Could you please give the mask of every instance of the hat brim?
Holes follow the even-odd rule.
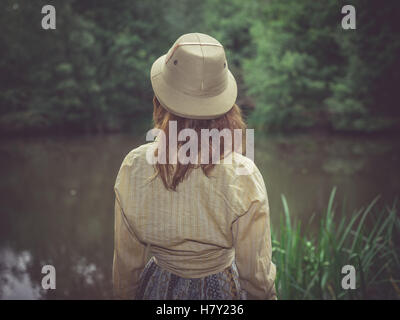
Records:
[[[237,95],[237,85],[234,77],[228,69],[228,81],[227,86],[224,91],[217,95],[212,97],[206,96],[192,96],[179,91],[166,83],[162,76],[162,68],[165,63],[165,59],[166,55],[163,55],[154,62],[151,69],[151,81],[154,92],[161,105],[171,112],[182,117],[194,119],[215,119],[228,112],[233,106],[236,101]]]

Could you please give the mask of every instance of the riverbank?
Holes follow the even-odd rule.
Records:
[[[273,233],[273,260],[277,267],[277,274],[276,285],[280,299],[400,299],[400,219],[397,200],[392,204],[383,205],[379,201],[379,197],[375,198],[369,205],[351,213],[345,211],[344,207],[338,208],[338,204],[335,200],[336,187],[332,191],[325,213],[320,214],[319,228],[313,232],[308,232],[307,222],[292,219],[286,199],[282,194],[282,199],[284,215],[278,233]],[[354,287],[346,290],[346,285],[350,280],[349,270],[354,267]],[[346,270],[345,266],[352,266]]]
[[[400,147],[398,138],[346,137],[296,134],[290,135],[255,134],[255,161],[265,181],[270,205],[271,228],[274,236],[273,259],[278,268],[277,288],[281,299],[334,299],[345,299],[365,297],[394,297],[392,281],[397,285],[396,268],[374,280],[371,272],[379,272],[373,266],[383,267],[388,260],[374,256],[366,278],[367,294],[362,293],[361,276],[356,259],[345,251],[351,249],[354,232],[348,231],[345,242],[339,249],[328,241],[342,235],[357,210],[364,208],[379,194],[379,199],[366,216],[385,219],[396,198],[400,196]],[[122,160],[130,150],[145,142],[145,131],[138,127],[135,133],[125,134],[69,135],[13,138],[0,140],[0,206],[2,210],[0,225],[0,263],[11,267],[4,271],[20,289],[19,296],[40,288],[42,261],[57,266],[57,290],[48,296],[45,292],[42,299],[101,299],[110,297],[109,293],[113,248],[113,220],[114,200],[113,185]],[[357,290],[349,292],[341,289],[341,266],[353,263],[357,273]],[[370,243],[356,242],[356,252],[361,258],[363,267],[368,258],[369,247],[382,245],[380,236],[374,236]],[[335,213],[327,227],[327,208],[333,185],[338,187],[332,207]],[[366,218],[360,234],[369,237],[370,218]],[[288,210],[287,215],[281,199],[284,193]],[[352,225],[355,233],[362,214]],[[290,229],[285,219],[286,215],[290,217]],[[383,238],[389,229],[385,227],[382,231]],[[396,243],[395,248],[399,247],[397,240],[384,241]],[[24,269],[19,267],[21,258],[24,262]],[[336,260],[335,265],[323,266]]]
[[[0,138],[55,136],[69,136],[113,134],[122,134],[136,132],[139,130],[145,132],[152,127],[152,110],[150,105],[148,111],[136,112],[128,115],[122,119],[111,121],[107,124],[99,125],[89,122],[85,125],[81,123],[72,124],[70,123],[55,123],[49,122],[46,116],[33,112],[21,112],[7,115],[0,117]],[[254,129],[256,133],[278,135],[301,135],[305,134],[317,136],[320,135],[327,135],[349,137],[375,137],[400,136],[400,126],[385,126],[372,130],[358,130],[346,128],[338,129],[323,125],[316,125],[304,128],[278,129],[272,130],[259,125],[253,109],[246,107],[242,109],[243,115],[247,122],[249,128]],[[387,120],[395,121],[392,118]],[[400,123],[399,118],[396,122]]]

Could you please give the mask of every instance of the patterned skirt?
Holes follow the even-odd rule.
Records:
[[[146,265],[139,279],[139,287],[135,298],[139,300],[247,300],[246,292],[240,288],[239,277],[237,268],[235,262],[230,266],[218,273],[201,278],[183,278],[159,267],[155,262],[153,256]]]

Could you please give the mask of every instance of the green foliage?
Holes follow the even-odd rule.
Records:
[[[336,130],[375,131],[398,127],[400,120],[397,89],[400,78],[400,48],[399,31],[400,6],[397,0],[389,0],[383,5],[375,1],[350,0],[357,10],[357,30],[345,30],[341,29],[341,8],[348,2],[340,1],[323,2],[310,0],[268,1],[213,0],[199,1],[193,0],[99,1],[57,0],[52,2],[57,11],[57,30],[46,31],[41,28],[41,8],[47,1],[25,1],[5,0],[0,17],[2,29],[0,44],[3,48],[0,60],[0,131],[7,132],[72,129],[82,131],[103,131],[127,129],[133,126],[135,117],[142,113],[150,113],[152,92],[149,76],[150,67],[156,58],[167,51],[171,44],[182,34],[190,32],[205,32],[220,40],[226,48],[229,65],[239,84],[239,104],[245,108],[255,108],[250,118],[252,126],[274,130],[319,128]]]
[[[342,216],[335,217],[334,199],[336,188],[331,193],[327,209],[316,232],[301,229],[300,224],[292,223],[286,198],[282,196],[285,219],[281,221],[280,235],[273,233],[273,260],[277,267],[277,284],[279,299],[400,299],[399,283],[400,263],[399,243],[400,239],[400,220],[396,205],[382,209],[378,209],[377,202],[378,198],[374,199],[368,206],[357,211],[350,215],[346,214],[344,205],[342,211]],[[341,271],[344,265],[354,265],[356,272],[356,290],[344,290],[341,286],[341,281],[344,276]]]
[[[357,30],[343,30],[341,26],[341,8],[348,2],[292,1],[284,1],[272,0],[267,2],[259,1],[258,16],[251,28],[252,38],[256,45],[256,57],[246,60],[244,71],[249,94],[255,97],[257,108],[251,119],[255,126],[281,130],[300,129],[319,127],[337,130],[374,131],[392,127],[399,124],[398,109],[393,99],[398,95],[393,90],[393,83],[398,83],[400,72],[394,66],[400,66],[400,42],[393,31],[398,29],[396,22],[400,16],[400,7],[397,1],[387,1],[384,5],[371,1],[350,1],[356,8]]]
[[[150,109],[152,93],[148,78],[149,70],[153,61],[169,44],[168,39],[164,40],[166,31],[157,27],[153,22],[163,20],[162,8],[153,2],[147,2],[145,6],[142,2],[120,1],[111,3],[107,1],[88,2],[68,1],[56,1],[52,3],[57,8],[57,29],[53,31],[43,31],[40,26],[41,17],[40,10],[43,3],[24,2],[16,10],[12,0],[6,2],[5,24],[11,29],[1,39],[2,44],[9,48],[1,60],[3,97],[0,109],[0,119],[6,131],[17,131],[21,128],[28,129],[32,127],[24,120],[31,119],[31,114],[44,119],[45,126],[60,128],[72,128],[78,130],[100,131],[118,129],[133,123],[135,115]]]

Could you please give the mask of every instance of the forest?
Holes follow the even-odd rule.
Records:
[[[4,0],[0,14],[1,34],[0,82],[1,86],[0,113],[0,130],[1,134],[38,133],[87,133],[128,131],[142,119],[150,118],[152,110],[152,90],[149,78],[150,67],[156,58],[165,53],[181,34],[192,32],[208,33],[225,45],[229,65],[239,84],[239,96],[237,101],[248,118],[249,126],[267,131],[300,131],[319,130],[331,132],[391,132],[400,129],[400,109],[397,104],[400,79],[400,2],[396,0],[376,1],[370,0],[332,1],[258,0],[252,1],[230,0],[158,0],[136,1],[78,0],[28,1]],[[42,6],[49,3],[56,8],[56,30],[45,30],[41,28]],[[356,30],[343,30],[341,22],[343,16],[341,9],[346,4],[352,4],[356,10]]]
[[[237,103],[242,109],[250,129],[255,129],[255,161],[265,181],[270,209],[272,241],[272,259],[277,268],[276,285],[279,299],[400,299],[400,225],[399,202],[400,178],[400,109],[398,104],[400,76],[400,0],[202,0],[3,0],[0,12],[0,206],[0,299],[103,299],[112,297],[111,273],[114,241],[114,184],[122,160],[130,151],[145,142],[145,133],[151,126],[153,92],[150,81],[150,69],[154,61],[168,50],[178,37],[185,33],[198,32],[211,35],[224,45],[229,67],[237,80],[239,91]],[[57,290],[41,290],[43,264],[57,266]],[[346,290],[343,286],[343,266],[355,266],[357,289]],[[344,5],[352,5],[355,10],[355,29],[343,29]],[[43,6],[55,7],[55,29],[43,28]]]

